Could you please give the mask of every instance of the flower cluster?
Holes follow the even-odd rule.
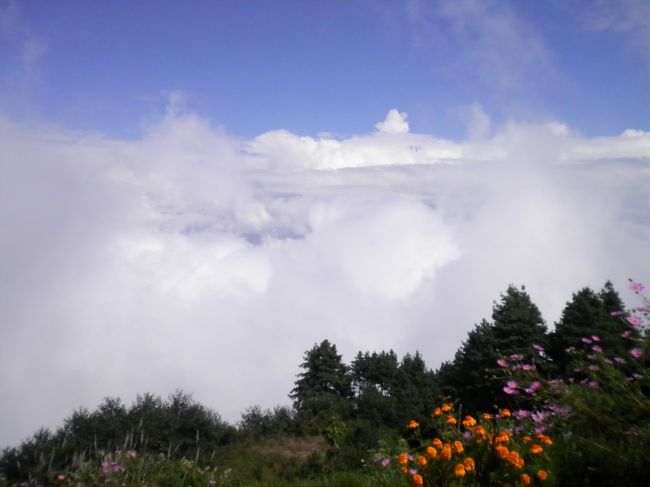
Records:
[[[421,437],[419,428],[410,428],[420,446],[411,452],[404,451],[397,456],[395,463],[413,487],[436,485],[485,485],[496,480],[509,485],[528,485],[534,482],[542,482],[549,478],[550,460],[547,450],[553,443],[552,439],[544,433],[534,431],[534,424],[530,418],[518,418],[508,409],[500,409],[494,414],[486,412],[476,418],[469,415],[458,417],[452,403],[446,403],[432,411],[433,429],[438,435],[428,441]]]

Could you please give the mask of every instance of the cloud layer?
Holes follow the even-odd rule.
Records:
[[[472,138],[462,142],[409,132],[406,114],[392,109],[374,132],[343,139],[304,136],[284,131],[267,132],[249,140],[233,137],[193,115],[170,112],[138,141],[115,140],[92,134],[30,128],[0,119],[0,201],[2,270],[0,280],[2,396],[0,400],[2,443],[15,443],[42,425],[55,426],[77,406],[95,406],[105,395],[118,395],[128,400],[145,391],[164,394],[181,387],[234,422],[246,406],[285,403],[304,351],[325,337],[336,343],[349,361],[358,350],[421,351],[431,367],[451,357],[472,324],[489,315],[492,301],[510,283],[525,283],[548,320],[553,321],[572,292],[585,285],[600,286],[608,277],[621,287],[628,275],[642,279],[649,274],[650,264],[642,258],[650,240],[650,133],[631,130],[616,136],[585,140],[560,123],[541,125],[506,124],[492,131],[488,116],[477,105],[469,110]]]

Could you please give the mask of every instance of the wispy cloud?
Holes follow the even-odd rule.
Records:
[[[533,76],[543,72],[548,76],[554,72],[552,58],[541,35],[537,31],[535,26],[526,21],[507,1],[456,0],[443,0],[431,2],[424,0],[408,0],[407,5],[407,14],[413,27],[417,46],[454,51],[456,65],[458,69],[481,80],[485,85],[501,90],[523,89],[526,82]]]

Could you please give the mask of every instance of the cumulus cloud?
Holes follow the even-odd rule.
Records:
[[[629,275],[643,279],[650,267],[642,258],[650,240],[650,163],[647,133],[631,130],[617,136],[583,139],[561,123],[491,127],[489,118],[477,104],[468,113],[476,135],[461,143],[407,131],[406,115],[392,110],[376,132],[342,139],[309,137],[284,131],[269,132],[249,140],[232,137],[199,117],[171,110],[138,141],[113,140],[99,135],[24,127],[0,118],[0,222],[2,341],[2,378],[3,442],[15,443],[41,425],[55,426],[77,406],[94,406],[106,395],[118,395],[128,400],[143,391],[165,394],[180,387],[233,421],[246,406],[285,403],[304,351],[325,337],[335,342],[348,361],[360,350],[421,351],[430,367],[450,358],[474,323],[489,315],[491,303],[510,282],[525,284],[549,321],[555,320],[570,293],[585,285],[599,286],[610,277],[621,287]]]

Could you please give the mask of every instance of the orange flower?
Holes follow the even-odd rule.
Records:
[[[502,417],[511,417],[511,413],[509,409],[505,408],[503,409],[501,409],[500,413]]]
[[[492,419],[493,417],[493,415],[489,413],[485,412],[482,415],[482,419],[486,421],[488,421]]]
[[[407,426],[407,428],[411,430],[419,428],[419,423],[415,420],[411,419],[413,420],[410,420]]]
[[[435,408],[432,413],[433,417],[438,417],[442,415],[442,411],[441,408],[437,407],[439,408]]]
[[[537,444],[533,444],[530,448],[529,450],[531,454],[537,455],[543,452],[543,448],[541,446]]]
[[[398,462],[400,465],[404,465],[408,464],[409,460],[409,455],[406,453],[400,453],[398,457]]]
[[[418,474],[414,474],[411,478],[412,485],[416,487],[421,487],[423,484],[423,480],[422,476]]]
[[[447,413],[451,411],[453,406],[453,404],[451,403],[444,403],[441,408],[442,412]]]
[[[529,435],[524,435],[523,438],[522,438],[525,443],[531,442],[532,441],[532,437]]]
[[[553,442],[550,437],[542,433],[538,433],[537,436],[537,437],[540,441],[546,445],[551,445],[554,443]]]
[[[531,478],[528,474],[524,473],[525,474],[521,474],[520,479],[521,483],[522,483],[525,485],[529,485],[531,482]]]
[[[498,435],[496,437],[494,441],[498,443],[508,442],[510,438],[510,434],[512,434],[508,431],[500,431]]]
[[[437,457],[438,452],[437,451],[434,447],[430,446],[426,448],[426,454],[429,458],[433,459]]]
[[[463,463],[460,463],[455,466],[454,471],[455,476],[460,477],[464,477],[466,473],[466,471],[465,467]]]
[[[475,426],[477,424],[475,419],[471,416],[469,415],[465,417],[466,418],[462,421],[462,425],[467,428],[471,428]]]
[[[462,442],[461,442],[457,440],[452,443],[452,449],[454,453],[459,454],[463,452],[464,450]]]
[[[443,443],[440,439],[440,438],[435,437],[432,442],[433,446],[434,446],[439,449],[442,448],[443,444]]]
[[[457,424],[457,420],[452,416],[448,416],[445,422],[450,425],[452,425],[452,426]]]
[[[452,450],[450,445],[449,444],[445,444],[442,449],[440,453],[440,457],[444,460],[450,460],[452,456]]]
[[[474,470],[475,470],[475,464],[474,460],[470,457],[468,457],[464,459],[463,464],[464,466],[466,471],[470,472]]]
[[[525,463],[518,452],[516,451],[511,451],[508,455],[507,460],[510,464],[516,468],[523,468],[523,467]]]
[[[497,445],[495,448],[496,453],[499,458],[504,460],[508,458],[509,452],[508,448],[502,445]]]
[[[400,470],[403,474],[407,474],[409,471],[409,470],[406,466],[402,466],[401,465]]]
[[[427,459],[423,456],[419,455],[416,459],[417,463],[421,466],[425,466],[427,463]]]
[[[484,438],[487,436],[487,431],[482,425],[478,425],[475,429],[474,432],[477,437]]]
[[[548,477],[548,472],[544,470],[538,470],[537,475],[539,479],[543,481],[547,479]]]

